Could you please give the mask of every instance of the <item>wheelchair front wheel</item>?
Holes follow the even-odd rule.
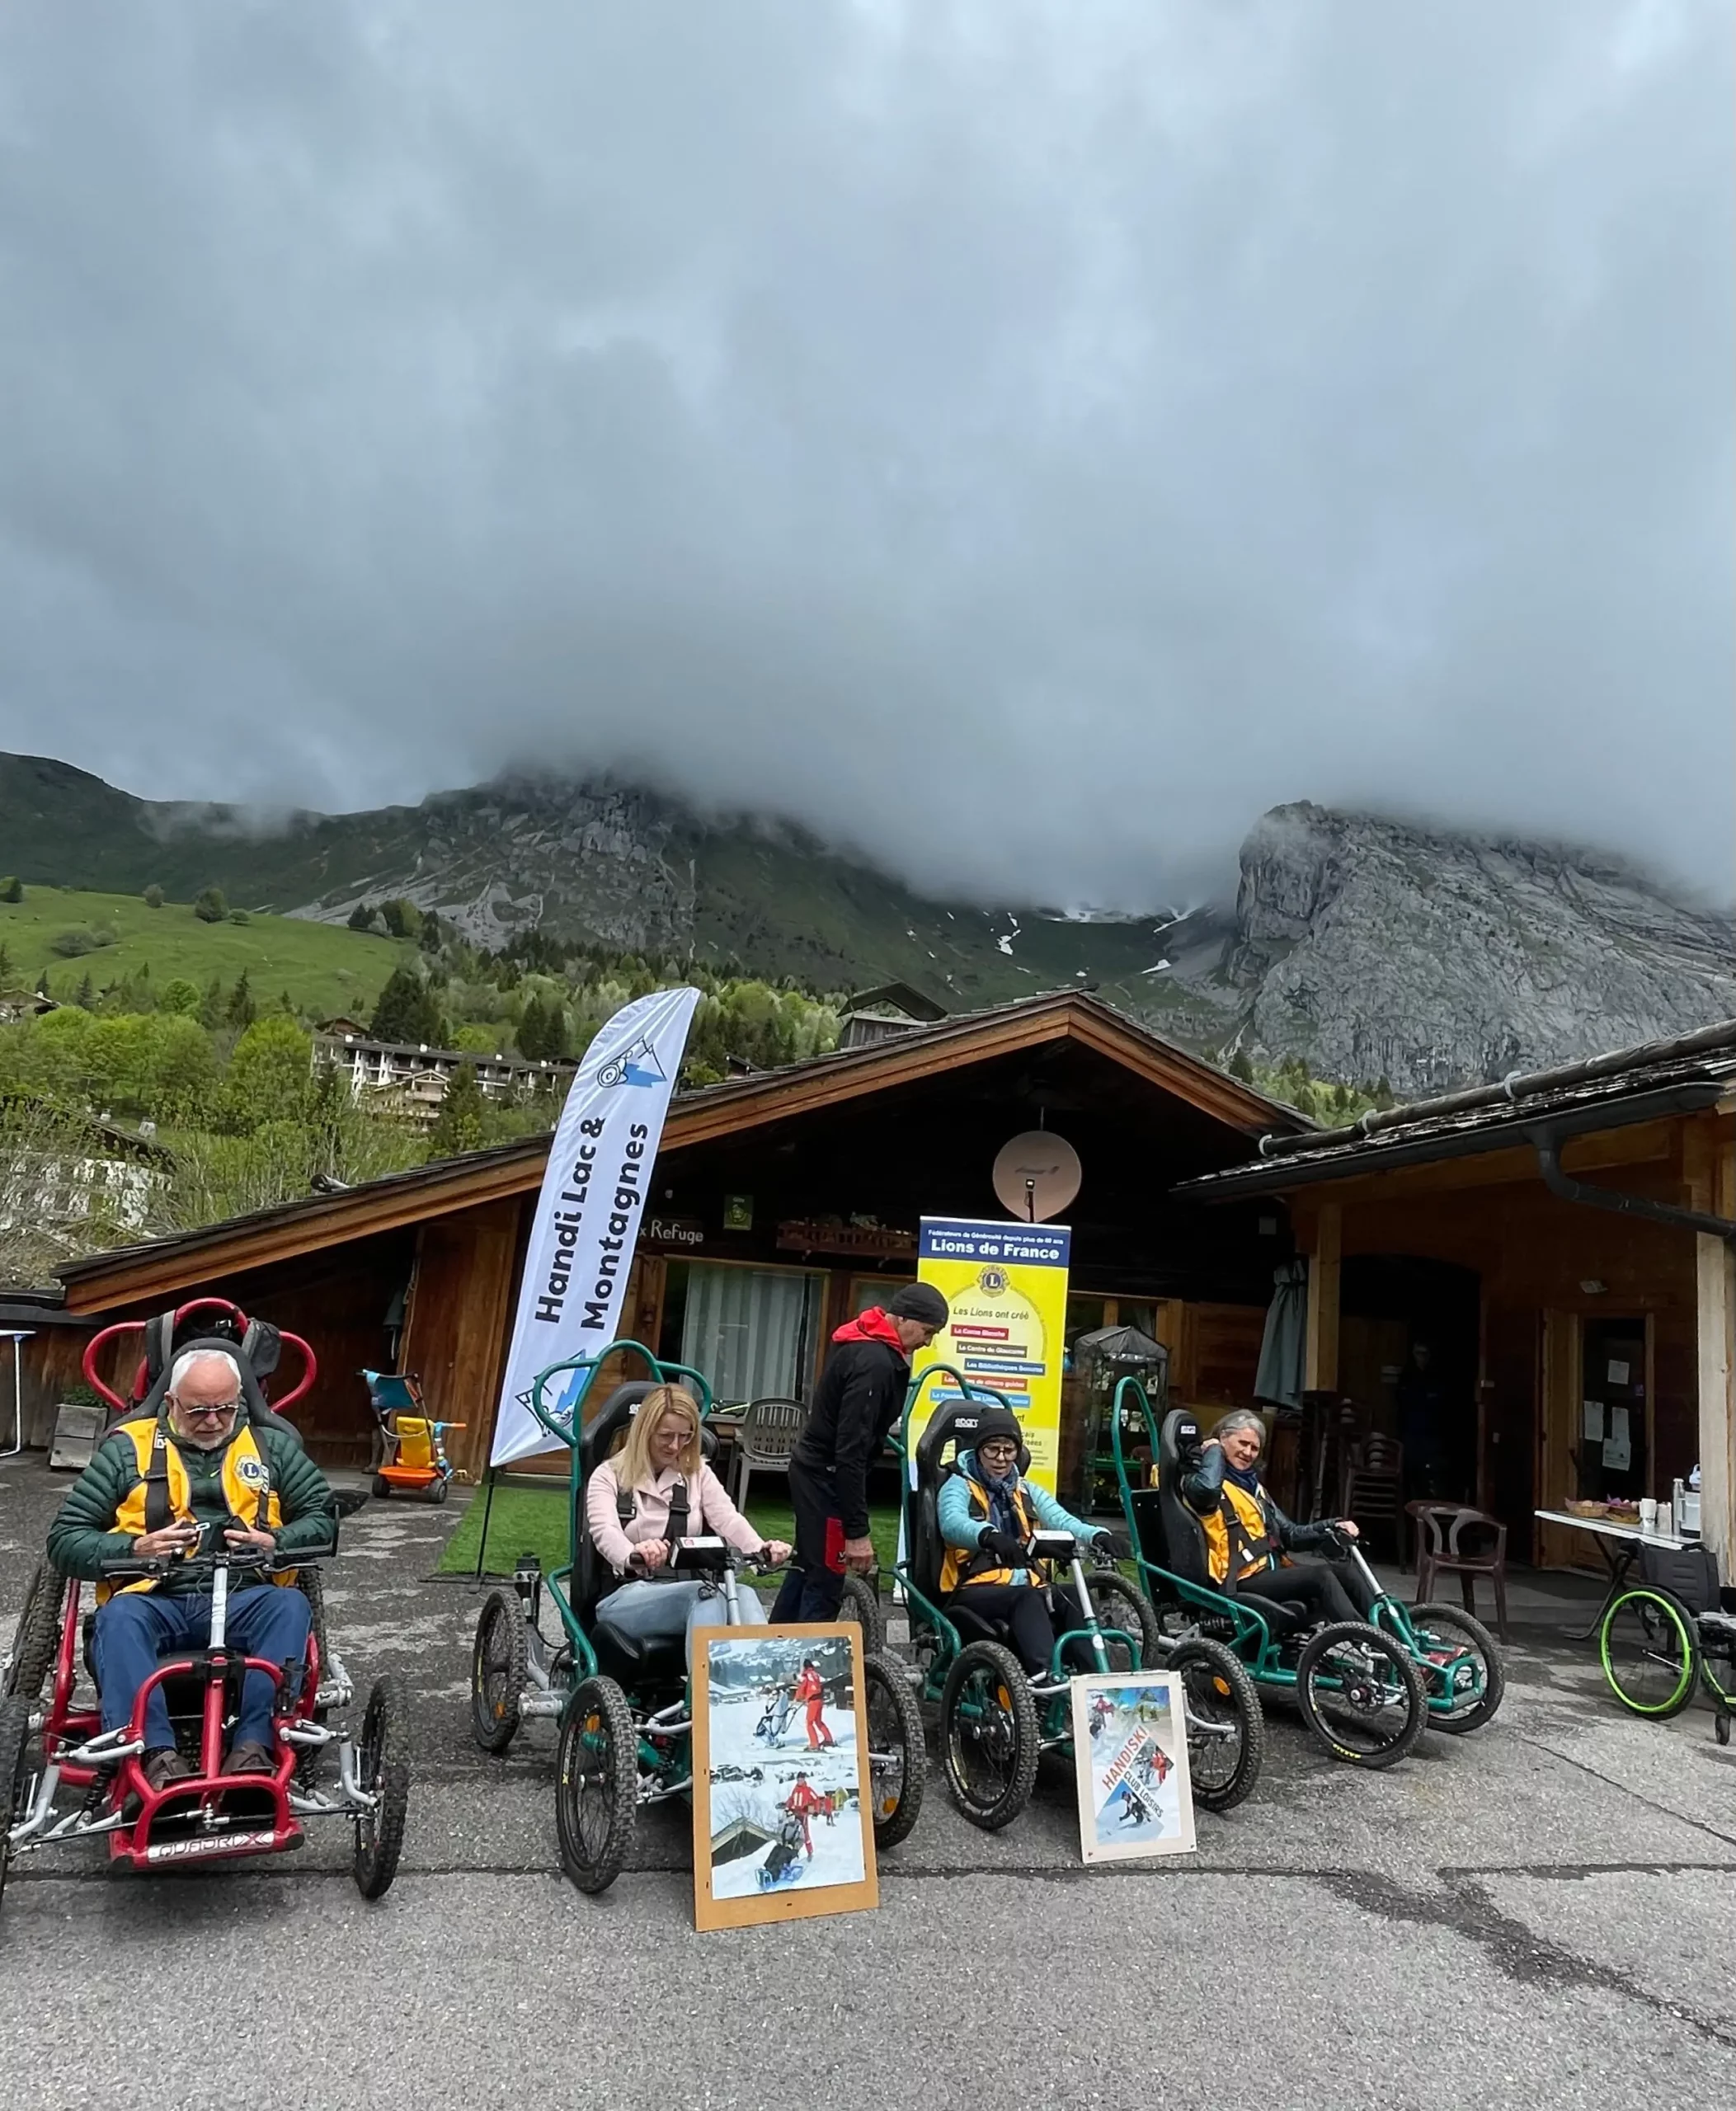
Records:
[[[579,1890],[594,1894],[605,1890],[615,1880],[632,1850],[637,1809],[638,1739],[625,1693],[615,1681],[599,1675],[581,1681],[571,1695],[562,1719],[557,1765],[557,1821],[562,1870]]]
[[[407,1814],[409,1778],[405,1746],[407,1700],[401,1681],[393,1674],[382,1676],[371,1690],[364,1715],[357,1768],[360,1786],[374,1798],[374,1807],[357,1819],[353,1872],[359,1890],[369,1901],[383,1897],[393,1881],[400,1859]]]
[[[909,1836],[920,1814],[925,1783],[927,1753],[920,1707],[900,1662],[884,1653],[864,1655],[863,1671],[872,1814],[877,1850],[896,1845]]]
[[[483,1751],[497,1755],[506,1752],[520,1724],[520,1700],[528,1676],[529,1634],[523,1605],[515,1590],[496,1589],[489,1594],[479,1616],[473,1651],[472,1726],[474,1740]]]
[[[1420,1671],[1407,1650],[1391,1636],[1363,1622],[1332,1623],[1311,1636],[1302,1649],[1296,1670],[1296,1691],[1303,1720],[1336,1759],[1365,1768],[1379,1769],[1394,1765],[1414,1750],[1428,1718],[1427,1700]]]
[[[886,1646],[885,1622],[877,1590],[873,1579],[852,1573],[845,1575],[839,1612],[840,1620],[855,1624],[862,1629],[863,1655],[882,1652]]]
[[[10,1857],[8,1839],[12,1827],[23,1815],[22,1805],[28,1769],[31,1706],[28,1699],[13,1695],[0,1700],[0,1899],[3,1899],[7,1870]]]
[[[1174,1646],[1166,1665],[1180,1680],[1188,1719],[1188,1762],[1193,1802],[1203,1808],[1221,1813],[1246,1799],[1258,1780],[1264,1756],[1264,1717],[1257,1690],[1244,1666],[1222,1644],[1197,1637]]]
[[[1428,1728],[1453,1735],[1465,1735],[1484,1726],[1497,1713],[1504,1695],[1504,1671],[1494,1637],[1475,1617],[1445,1604],[1425,1603],[1409,1608],[1409,1617],[1419,1647],[1428,1661],[1419,1664],[1429,1704]]]
[[[1672,1594],[1656,1587],[1640,1586],[1624,1592],[1607,1610],[1599,1629],[1599,1653],[1606,1677],[1616,1698],[1631,1711],[1654,1719],[1668,1719],[1682,1712],[1691,1702],[1701,1669],[1697,1624],[1690,1611]]]
[[[1037,1777],[1040,1735],[1036,1707],[1026,1675],[1014,1654],[998,1643],[979,1640],[967,1643],[953,1660],[945,1679],[939,1709],[943,1766],[949,1791],[964,1817],[985,1831],[1000,1830],[1018,1817],[1028,1802]]]
[[[1099,1626],[1124,1632],[1138,1646],[1139,1656],[1132,1665],[1125,1662],[1126,1650],[1118,1644],[1106,1645],[1111,1671],[1156,1667],[1161,1662],[1162,1638],[1157,1615],[1145,1595],[1114,1570],[1106,1570],[1088,1575],[1089,1587]]]

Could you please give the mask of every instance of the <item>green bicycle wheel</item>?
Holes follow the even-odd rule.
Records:
[[[1698,1676],[1700,1655],[1696,1621],[1687,1610],[1668,1591],[1647,1585],[1625,1591],[1609,1607],[1599,1629],[1599,1651],[1607,1680],[1618,1700],[1632,1712],[1655,1719],[1667,1719],[1682,1712],[1691,1701]]]

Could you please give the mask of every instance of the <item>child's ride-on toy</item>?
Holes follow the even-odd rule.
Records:
[[[1386,1629],[1362,1620],[1322,1624],[1282,1601],[1264,1598],[1246,1583],[1228,1594],[1211,1580],[1202,1521],[1180,1497],[1179,1481],[1199,1443],[1198,1425],[1186,1409],[1170,1410],[1158,1432],[1139,1381],[1130,1377],[1119,1383],[1112,1430],[1123,1507],[1138,1565],[1167,1639],[1179,1643],[1204,1637],[1226,1643],[1257,1686],[1293,1694],[1306,1723],[1336,1759],[1371,1769],[1390,1765],[1412,1751],[1430,1714],[1423,1678],[1411,1645]],[[1119,1406],[1131,1389],[1142,1404],[1156,1462],[1156,1484],[1135,1489],[1129,1477]],[[1457,1682],[1461,1659],[1456,1652],[1448,1665],[1431,1665],[1453,1728],[1475,1726],[1456,1719],[1459,1709],[1499,1704],[1499,1680],[1461,1690]],[[1493,1663],[1493,1643],[1478,1629]]]
[[[947,1455],[969,1447],[986,1404],[1006,1404],[986,1389],[972,1388],[957,1372],[939,1366],[928,1367],[910,1386],[897,1444],[906,1462],[902,1493],[906,1563],[895,1572],[907,1595],[910,1632],[924,1699],[939,1704],[943,1768],[950,1792],[965,1817],[985,1830],[996,1830],[1016,1819],[1030,1798],[1042,1754],[1071,1755],[1070,1658],[1082,1644],[1099,1672],[1156,1667],[1162,1640],[1152,1606],[1113,1566],[1088,1569],[1070,1534],[1040,1533],[1033,1542],[1036,1557],[1051,1573],[1067,1569],[1082,1624],[1057,1638],[1047,1676],[1028,1676],[999,1625],[970,1611],[968,1590],[939,1605],[944,1549],[937,1514],[939,1483],[954,1469]],[[1209,1809],[1229,1809],[1252,1791],[1263,1761],[1263,1725],[1258,1703],[1243,1667],[1215,1643],[1196,1640],[1171,1650],[1169,1663],[1183,1684],[1195,1800]],[[912,1450],[910,1418],[924,1388],[940,1376],[957,1385],[959,1395],[937,1404]],[[1027,1469],[1029,1454],[1021,1448],[1019,1470]]]
[[[661,1363],[640,1344],[624,1341],[552,1367],[534,1381],[529,1403],[541,1424],[571,1451],[568,1563],[545,1577],[534,1557],[521,1558],[510,1588],[492,1591],[479,1615],[473,1659],[473,1732],[484,1751],[504,1752],[525,1717],[558,1717],[557,1822],[563,1870],[581,1890],[599,1892],[614,1882],[631,1853],[637,1808],[691,1793],[691,1717],[687,1653],[679,1640],[627,1645],[594,1620],[609,1575],[585,1525],[585,1493],[590,1475],[622,1436],[642,1399],[658,1384],[686,1383],[699,1399],[703,1444],[712,1395],[701,1375],[683,1366]],[[900,1667],[882,1656],[863,1656],[873,1824],[877,1845],[889,1848],[907,1836],[919,1812],[926,1761],[920,1716]],[[727,1624],[741,1624],[735,1576],[746,1564],[720,1539],[685,1540],[675,1551],[674,1572],[706,1578],[724,1599]],[[626,1352],[641,1357],[654,1377],[617,1386],[588,1424],[581,1411],[600,1366]],[[551,1649],[539,1624],[544,1591],[554,1604],[563,1639]],[[565,1380],[566,1399],[558,1408],[548,1403],[554,1380]]]
[[[371,1492],[377,1499],[386,1499],[395,1494],[413,1495],[436,1506],[445,1502],[455,1471],[447,1456],[444,1439],[447,1431],[466,1427],[465,1423],[442,1422],[429,1418],[416,1374],[384,1373],[365,1369],[360,1374],[367,1383],[382,1446],[382,1457],[373,1470]]]

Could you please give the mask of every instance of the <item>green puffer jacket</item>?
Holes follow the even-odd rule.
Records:
[[[125,1560],[133,1551],[130,1536],[111,1530],[124,1498],[141,1480],[131,1440],[118,1433],[105,1440],[67,1497],[48,1534],[48,1558],[61,1573],[90,1580],[100,1579],[104,1562]],[[276,1537],[285,1554],[325,1546],[332,1536],[327,1484],[319,1470],[291,1438],[268,1427],[254,1432],[277,1496],[284,1523]],[[235,1432],[223,1446],[205,1451],[181,1439],[175,1445],[188,1474],[190,1505],[199,1523],[220,1526],[230,1517],[222,1478],[223,1460],[235,1439]],[[172,1572],[158,1587],[172,1593],[209,1590],[209,1574]]]

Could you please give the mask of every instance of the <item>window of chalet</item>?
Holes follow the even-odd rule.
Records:
[[[806,1398],[816,1364],[824,1314],[826,1277],[820,1272],[695,1262],[670,1263],[666,1289],[662,1352],[699,1371],[709,1381],[718,1404],[736,1403],[768,1396]]]

